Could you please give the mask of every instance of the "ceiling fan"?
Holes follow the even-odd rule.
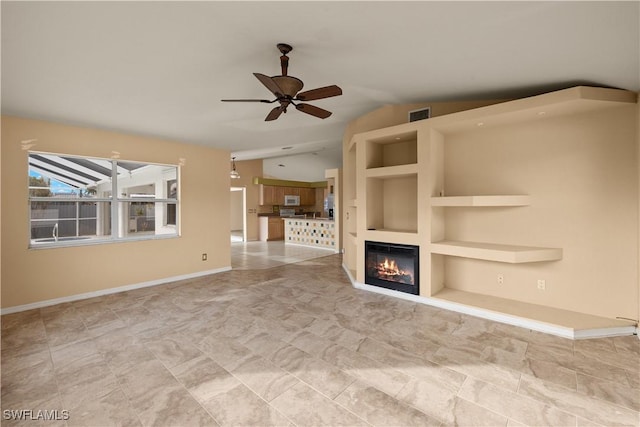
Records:
[[[259,73],[253,73],[256,78],[271,92],[275,95],[276,99],[272,100],[256,99],[223,99],[222,102],[251,102],[272,103],[279,102],[280,105],[272,109],[266,117],[264,121],[269,121],[276,120],[282,113],[286,113],[287,108],[292,105],[298,110],[319,118],[324,119],[330,116],[331,112],[303,102],[308,101],[322,99],[341,95],[342,91],[340,87],[333,85],[301,92],[300,91],[303,87],[303,82],[299,79],[295,77],[287,75],[289,58],[287,54],[292,51],[292,47],[284,43],[278,43],[277,47],[283,55],[280,58],[282,74],[270,77]]]

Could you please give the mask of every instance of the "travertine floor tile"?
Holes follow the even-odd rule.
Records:
[[[472,378],[468,378],[460,389],[459,396],[514,420],[529,425],[552,426],[567,426],[576,424],[576,416],[567,413],[537,401],[518,394],[506,389],[478,380]]]
[[[239,380],[219,365],[206,356],[202,356],[191,360],[170,369],[173,374],[201,404],[202,403],[220,394],[227,392],[241,384]]]
[[[291,423],[286,417],[268,404],[245,386],[240,384],[226,392],[217,395],[203,403],[203,405],[220,426],[254,426],[258,427],[265,426],[289,426]]]
[[[253,356],[243,362],[231,372],[235,376],[254,392],[268,402],[275,398],[291,387],[299,383],[299,380],[281,369],[269,361],[260,356]]]
[[[441,347],[435,354],[434,359],[436,362],[447,367],[452,370],[495,384],[512,391],[517,391],[520,378],[520,374],[512,370],[504,368],[500,366],[487,363],[482,364],[476,363],[480,358],[473,352],[467,352],[460,348],[451,348]]]
[[[319,359],[315,358],[292,346],[290,346],[276,353],[273,358],[274,363],[294,376],[322,393],[330,398],[333,398],[342,392],[348,386],[355,381],[355,378],[331,364]]]
[[[334,400],[369,423],[375,426],[440,426],[440,421],[430,417],[423,413],[400,402],[394,398],[373,387],[368,386],[360,382],[355,382]]]
[[[544,360],[538,360],[499,349],[491,347],[487,347],[483,352],[481,356],[482,360],[497,366],[510,369],[561,385],[570,389],[576,390],[576,371],[564,367],[552,362]]]
[[[580,393],[613,403],[635,411],[640,411],[640,389],[629,387],[625,385],[596,378],[578,373],[577,376],[577,389]]]
[[[456,404],[456,398],[457,386],[452,386],[445,382],[412,379],[398,394],[397,398],[403,402],[421,411],[429,416],[429,417],[443,421],[452,421],[453,410]]]
[[[575,393],[562,387],[526,376],[523,376],[522,382],[518,394],[529,397],[564,411],[579,415],[588,420],[606,426],[618,425],[635,426],[640,423],[640,417],[637,411],[630,410],[599,399],[584,395],[580,393]]]
[[[304,384],[301,383],[288,390],[273,401],[272,405],[290,419],[295,425],[302,426],[367,426],[366,422],[328,398]]]
[[[26,425],[67,426],[139,425],[176,426],[323,426],[487,425],[491,426],[554,425],[589,426],[640,425],[640,342],[635,336],[573,341],[351,288],[342,269],[340,256],[308,251],[261,243],[234,248],[234,266],[242,258],[243,269],[3,316],[1,320],[2,409],[69,410],[71,419]],[[2,426],[25,425],[15,420],[2,420]],[[295,259],[298,264],[283,264]]]

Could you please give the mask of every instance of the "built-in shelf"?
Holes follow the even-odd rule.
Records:
[[[367,169],[366,174],[366,178],[396,178],[404,176],[414,175],[418,173],[418,163],[414,163],[409,165],[387,166],[379,168]]]
[[[431,197],[431,206],[438,207],[497,207],[520,206],[526,206],[530,204],[530,196],[526,195],[493,195],[489,196],[458,196],[436,197]]]
[[[417,163],[417,131],[414,129],[411,131],[374,138],[366,138],[366,169],[413,164]]]
[[[452,241],[439,241],[431,244],[431,252],[437,254],[492,261],[510,263],[525,263],[534,262],[553,261],[562,259],[562,248],[549,248],[509,245],[474,242]]]
[[[383,228],[381,229],[367,229],[368,232],[382,232],[403,233],[408,233],[413,234],[417,233],[417,230],[411,229],[412,230],[400,229]]]
[[[551,307],[492,296],[448,288],[443,289],[432,297],[434,298],[458,304],[476,309],[481,309],[503,315],[509,315],[572,330],[574,334],[573,338],[580,338],[580,331],[586,331],[626,328],[632,333],[634,322],[608,318]],[[615,335],[621,332],[607,334],[602,330],[601,335]]]
[[[581,113],[637,103],[637,94],[633,92],[613,89],[579,86],[542,95],[525,98],[460,112],[429,119],[429,124],[432,129],[444,134],[468,131],[527,122],[565,115]]]
[[[501,162],[510,162],[526,145],[535,144],[553,128],[560,117],[623,108],[637,103],[637,93],[606,88],[577,87],[540,95],[435,116],[427,120],[399,124],[358,133],[344,140],[344,166],[348,225],[343,231],[347,249],[343,258],[351,280],[364,284],[365,264],[364,241],[375,241],[419,246],[424,273],[420,275],[421,297],[411,296],[436,306],[571,338],[633,334],[633,323],[560,309],[564,302],[549,295],[521,296],[540,305],[482,294],[482,292],[517,298],[505,288],[480,287],[476,284],[461,283],[479,269],[494,269],[495,277],[503,273],[504,265],[461,261],[450,256],[499,263],[526,264],[512,267],[515,277],[525,276],[535,262],[535,269],[542,268],[546,278],[560,277],[556,267],[563,272],[574,267],[555,262],[563,259],[563,249],[556,247],[537,247],[464,241],[482,233],[490,241],[507,241],[509,230],[518,227],[536,227],[536,218],[529,210],[515,208],[537,204],[539,196],[547,201],[546,182],[540,185],[527,175],[521,180],[517,165],[501,168]],[[553,203],[541,203],[538,209],[547,213],[557,209]],[[566,235],[549,233],[544,235],[564,243]],[[468,143],[478,150],[485,150],[489,157],[474,156],[482,151],[465,150]],[[474,290],[481,293],[466,292],[447,287],[449,285]],[[582,307],[568,300],[565,308]],[[353,127],[371,128],[369,117],[364,127],[357,123]],[[511,182],[518,187],[505,187],[504,182]],[[381,126],[394,121],[390,118],[381,122]],[[505,220],[503,230],[495,226]],[[431,111],[449,111],[447,107]],[[538,123],[545,132],[538,133]],[[519,123],[524,137],[520,139]],[[550,146],[554,141],[542,141]]]

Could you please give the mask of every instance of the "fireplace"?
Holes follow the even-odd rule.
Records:
[[[419,295],[419,247],[415,246],[377,242],[365,241],[365,283],[371,285],[382,287],[416,295]]]

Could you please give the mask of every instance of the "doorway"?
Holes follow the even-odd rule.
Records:
[[[230,232],[231,242],[247,242],[247,229],[246,206],[246,187],[230,187]]]

